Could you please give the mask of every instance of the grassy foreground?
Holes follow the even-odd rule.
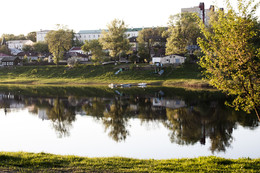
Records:
[[[161,76],[154,73],[155,69],[146,64],[141,64],[137,67],[133,67],[133,64],[122,64],[120,65],[100,65],[96,66],[92,65],[81,65],[77,67],[71,68],[64,66],[24,66],[20,67],[0,68],[0,84],[7,84],[5,83],[14,84],[41,84],[76,85],[83,85],[96,84],[100,85],[112,83],[136,83],[143,82],[168,86],[194,86],[192,85],[198,86],[207,85],[207,82],[202,80],[201,74],[197,64],[186,64],[182,66],[176,67],[164,67],[165,72]],[[115,72],[121,68],[125,68],[128,70],[118,73],[116,76]]]
[[[260,169],[260,159],[251,159],[247,158],[241,159],[227,159],[210,156],[211,157],[202,157],[191,159],[180,159],[158,160],[145,160],[125,158],[118,157],[106,158],[93,158],[70,156],[64,156],[41,153],[36,154],[30,153],[18,152],[14,153],[6,152],[0,152],[0,171],[2,172],[6,171],[7,172],[258,172]]]

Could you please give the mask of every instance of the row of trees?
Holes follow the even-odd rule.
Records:
[[[198,16],[190,13],[183,13],[170,17],[168,29],[162,28],[151,28],[140,31],[137,40],[139,44],[138,56],[144,60],[150,61],[152,48],[160,47],[162,42],[158,41],[158,38],[167,38],[166,49],[166,54],[184,54],[191,52],[202,51],[203,55],[200,59],[200,66],[204,69],[205,75],[210,81],[210,84],[228,94],[237,96],[231,105],[237,109],[241,108],[248,112],[254,110],[260,119],[258,112],[260,105],[260,83],[259,79],[260,53],[260,24],[258,20],[255,16],[255,12],[259,6],[260,2],[255,3],[254,0],[242,1],[244,0],[237,0],[238,4],[238,9],[233,9],[228,0],[226,0],[227,5],[226,12],[219,10],[212,13],[209,25],[204,25],[202,21],[198,22]],[[91,52],[94,61],[98,62],[103,61],[107,54],[104,50],[108,50],[109,56],[115,60],[119,59],[122,55],[132,53],[130,44],[126,34],[126,26],[124,21],[114,19],[108,26],[108,31],[103,31],[100,39],[96,40],[86,41],[82,48],[86,52]],[[62,59],[65,52],[69,50],[72,46],[74,36],[71,30],[61,28],[56,31],[52,31],[47,34],[46,38],[49,50],[53,54],[55,63]]]
[[[10,34],[3,34],[2,37],[1,39],[0,38],[1,42],[3,41],[1,40],[2,38],[5,38],[6,41],[17,40],[30,40],[34,42],[36,42],[36,32],[32,32],[28,33],[26,36],[23,34],[18,35]]]

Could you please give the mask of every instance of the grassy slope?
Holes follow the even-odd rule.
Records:
[[[117,75],[114,74],[120,66],[109,65],[103,66],[92,66],[94,65],[82,66],[70,69],[64,66],[28,66],[12,68],[0,68],[0,83],[25,83],[48,84],[87,84],[94,83],[98,84],[119,83],[136,83],[145,81],[149,83],[157,82],[162,84],[169,85],[184,83],[206,83],[201,78],[200,72],[196,64],[188,64],[181,67],[174,68],[170,67],[165,69],[165,73],[161,76],[157,74],[153,74],[154,70],[141,70],[135,69],[121,72]]]
[[[251,159],[247,158],[241,159],[227,159],[215,157],[202,157],[191,159],[180,159],[158,160],[145,160],[125,158],[116,157],[110,158],[91,158],[71,156],[64,156],[41,153],[36,154],[20,152],[14,153],[0,152],[0,171],[39,172],[200,172],[258,172],[260,169],[260,159]]]

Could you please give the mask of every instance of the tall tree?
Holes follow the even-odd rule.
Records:
[[[241,109],[247,112],[254,110],[256,113],[260,122],[259,112],[260,102],[260,82],[259,78],[260,72],[260,48],[259,44],[260,40],[260,31],[259,24],[256,17],[254,17],[255,12],[259,6],[260,2],[254,4],[254,0],[249,0],[246,2],[242,0],[237,0],[238,4],[238,9],[236,10],[231,7],[229,0],[227,0],[227,14],[219,10],[214,20],[210,21],[210,29],[201,23],[201,28],[205,38],[199,38],[198,42],[205,55],[200,59],[200,64],[205,70],[204,74],[210,79],[210,84],[228,94],[236,96],[231,105],[237,109]]]
[[[108,29],[108,31],[103,30],[102,32],[102,36],[100,39],[100,41],[103,47],[103,49],[105,49],[109,50],[109,55],[116,60],[117,58],[119,59],[121,54],[124,53],[130,53],[130,44],[126,34],[126,26],[123,20],[114,19],[111,23],[107,25]]]
[[[188,52],[187,46],[195,46],[196,48],[197,42],[197,38],[201,35],[199,26],[197,22],[197,15],[192,13],[190,13],[184,12],[186,13],[182,13],[172,16],[170,16],[169,22],[169,26],[168,31],[164,34],[168,35],[166,46],[166,53],[167,55],[174,54],[184,54]]]
[[[4,37],[6,41],[15,40],[26,40],[26,37],[22,34],[18,35],[10,34],[3,34],[2,37]]]
[[[73,34],[72,34],[73,32],[65,28],[61,28],[56,31],[52,31],[48,32],[45,38],[48,44],[48,47],[51,54],[52,52],[52,54],[54,58],[54,63],[57,64],[58,64],[59,60],[63,59],[63,56],[65,52],[69,50],[72,46]]]
[[[36,32],[31,32],[27,34],[26,39],[30,40],[34,42],[36,42]]]
[[[165,38],[162,37],[162,34],[165,30],[166,29],[162,27],[158,27],[156,28],[146,28],[140,31],[139,31],[137,39],[138,45],[138,55],[139,55],[141,59],[146,59],[146,61],[150,61],[151,59],[151,54],[153,50],[156,54],[156,48],[165,48]]]
[[[102,46],[99,40],[86,40],[84,45],[80,48],[85,52],[91,52],[92,58],[91,56],[92,61],[94,61],[96,63],[103,62],[104,60],[105,53],[102,49]]]
[[[36,42],[33,46],[34,51],[41,54],[48,53],[49,53],[48,46],[49,45],[45,42]]]

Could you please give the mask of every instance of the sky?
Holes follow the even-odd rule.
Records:
[[[108,24],[114,19],[124,20],[129,28],[136,27],[147,27],[166,26],[170,16],[181,12],[181,8],[186,8],[198,6],[200,2],[204,2],[206,9],[215,4],[219,7],[223,7],[223,0],[146,0],[127,0],[129,1],[121,0],[1,0],[0,3],[2,18],[1,16],[0,35],[5,34],[13,34],[17,35],[22,34],[28,35],[26,34],[33,31],[48,30],[55,29],[57,24],[67,25],[69,29],[73,29],[76,33],[80,30],[102,29],[106,29]]]

